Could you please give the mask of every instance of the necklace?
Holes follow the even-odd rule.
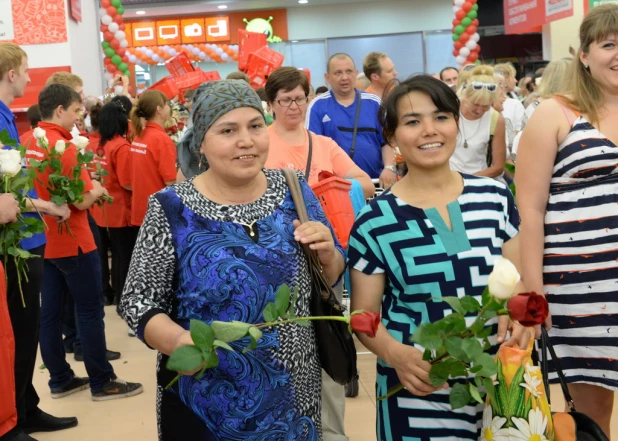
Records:
[[[464,148],[468,148],[468,142],[467,140],[468,138],[465,133],[465,123],[466,119],[465,119],[462,114],[463,120],[461,126],[464,139]],[[480,117],[476,130],[472,136],[469,137],[472,138],[477,134],[480,129],[481,123],[482,123],[482,119]]]
[[[237,223],[245,227],[249,230],[249,234],[251,237],[255,237],[255,235],[254,226],[257,221],[257,220],[249,224],[238,221],[234,221]]]

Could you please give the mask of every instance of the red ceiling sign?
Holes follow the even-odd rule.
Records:
[[[81,0],[70,0],[69,5],[71,18],[78,22],[82,22],[82,15]]]
[[[533,29],[553,21],[568,17],[573,15],[573,0],[504,0],[504,12],[505,34],[515,34],[529,32]]]

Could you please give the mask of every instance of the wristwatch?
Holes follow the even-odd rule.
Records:
[[[385,164],[384,169],[387,169],[395,173],[397,173],[397,169],[396,166],[392,165],[386,165]]]

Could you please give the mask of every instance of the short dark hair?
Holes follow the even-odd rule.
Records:
[[[103,105],[100,103],[96,103],[95,105],[91,106],[89,110],[90,120],[90,124],[93,129],[94,130],[98,131],[100,126],[100,113],[102,109]]]
[[[442,81],[443,79],[443,73],[447,71],[448,70],[452,70],[450,69],[457,71],[455,72],[459,72],[457,68],[450,66],[444,68],[439,72],[439,76]]]
[[[266,102],[268,101],[265,89],[266,88],[262,87],[255,90],[256,94],[259,96],[260,100]]]
[[[41,121],[41,117],[39,108],[38,104],[33,104],[35,105],[30,106],[27,111],[27,118],[31,127],[37,127],[38,123]]]
[[[380,123],[382,127],[384,139],[388,141],[394,135],[399,123],[399,117],[397,109],[400,99],[412,92],[418,92],[426,94],[432,101],[439,111],[452,114],[458,123],[459,117],[460,102],[455,92],[446,84],[430,75],[417,75],[409,78],[397,85],[382,103],[379,114]]]
[[[305,73],[301,70],[295,67],[281,67],[271,73],[266,82],[265,89],[267,100],[270,103],[274,102],[279,91],[288,92],[294,89],[298,86],[301,85],[306,97],[309,93],[309,82]]]
[[[119,104],[124,110],[128,117],[133,107],[133,104],[130,98],[124,95],[117,95],[112,98],[110,102]]]
[[[123,136],[127,133],[128,127],[128,117],[124,108],[117,102],[112,101],[104,106],[100,111],[99,120],[100,125],[99,132],[101,136],[100,146],[102,147],[109,141],[113,139],[117,136]]]
[[[328,72],[329,74],[330,70],[331,61],[335,59],[346,59],[346,58],[351,60],[355,68],[356,68],[354,61],[351,56],[345,53],[335,53],[328,59],[326,68],[327,74]]]
[[[328,92],[328,88],[325,86],[319,86],[315,91],[316,95]]]
[[[240,71],[234,71],[236,72],[232,72],[226,76],[226,80],[243,80],[250,84],[251,80],[249,76],[245,73]]]
[[[74,103],[81,103],[82,99],[78,93],[70,87],[63,84],[56,83],[45,87],[39,94],[38,101],[41,118],[43,120],[47,120],[51,119],[56,108],[60,106],[67,109]]]
[[[371,52],[366,55],[363,61],[363,72],[368,80],[371,80],[371,75],[375,73],[375,74],[380,75],[382,71],[381,60],[387,58],[386,54],[382,52]]]

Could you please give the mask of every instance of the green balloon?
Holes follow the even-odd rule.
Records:
[[[120,6],[121,6],[121,0],[111,0],[111,5],[117,8]]]
[[[459,35],[455,33],[455,34],[452,35],[452,39],[454,42],[458,41],[460,37]]]
[[[465,31],[465,27],[461,25],[459,25],[455,27],[455,34],[459,35],[463,33]]]
[[[101,44],[104,50],[105,49],[106,49],[110,47],[110,46],[109,42],[105,41],[104,40]]]
[[[122,6],[118,6],[117,8],[117,12],[119,15],[123,15],[124,11],[124,7]]]
[[[478,11],[478,4],[474,4],[472,7],[472,10],[477,11]]]
[[[470,18],[472,20],[477,18],[478,16],[478,15],[477,11],[473,10],[472,10],[468,12],[467,17],[468,18]]]
[[[104,52],[107,57],[111,57],[115,55],[115,52],[113,48],[109,47],[105,49],[104,48]]]
[[[117,66],[121,63],[122,63],[122,58],[118,55],[114,55],[111,57],[111,61]]]
[[[461,25],[465,28],[466,28],[472,23],[472,19],[466,17],[461,21]]]
[[[126,63],[122,62],[117,65],[118,69],[124,72],[125,71],[128,69],[128,65]]]
[[[130,76],[130,74],[129,70],[125,70],[124,72],[123,70],[123,75],[128,76]]]

